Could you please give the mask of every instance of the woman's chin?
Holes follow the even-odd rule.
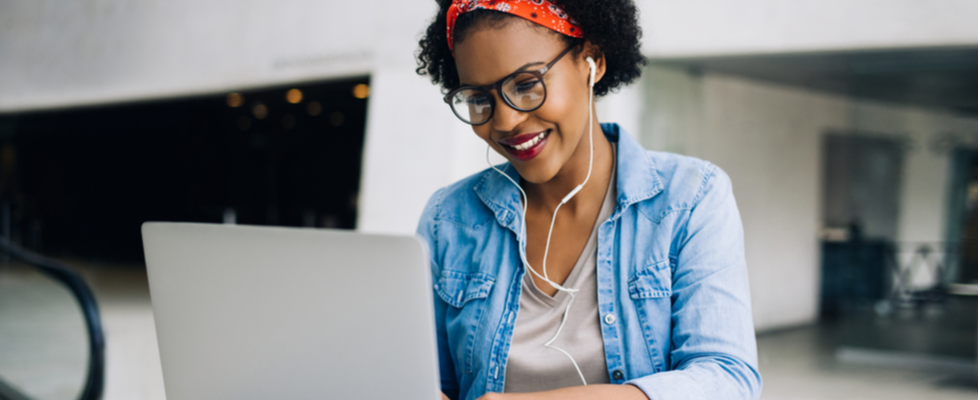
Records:
[[[531,163],[535,165],[527,165],[527,164],[520,166],[514,164],[523,181],[533,184],[543,184],[553,179],[558,172],[558,168],[551,168],[550,163],[542,162],[546,160],[540,160],[542,163]]]

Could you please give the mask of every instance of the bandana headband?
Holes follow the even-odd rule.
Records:
[[[454,51],[453,32],[457,18],[464,13],[480,9],[504,12],[520,17],[570,37],[583,38],[584,36],[576,21],[568,17],[563,9],[549,0],[454,0],[450,6],[447,15],[447,38],[450,51]]]

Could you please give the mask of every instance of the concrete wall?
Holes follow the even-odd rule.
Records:
[[[358,230],[363,232],[404,234],[414,232],[421,212],[430,195],[438,189],[485,167],[484,146],[468,126],[457,119],[444,102],[439,88],[415,73],[416,65],[414,55],[419,37],[404,32],[420,32],[434,12],[434,7],[419,7],[415,2],[398,2],[390,5],[379,16],[385,31],[378,45],[378,60],[371,72],[372,93],[369,104],[367,130],[363,162],[358,221]]]
[[[376,15],[384,4],[376,1],[330,1],[287,0],[275,1],[179,0],[161,1],[97,0],[62,1],[52,0],[5,0],[0,3],[0,112],[66,107],[222,92],[308,80],[315,80],[368,74],[374,64],[374,45],[378,36]]]
[[[431,17],[435,2],[426,0],[407,3],[401,0],[345,1],[281,0],[274,1],[196,0],[80,0],[69,2],[54,0],[7,0],[0,2],[0,112],[76,106],[211,93],[296,82],[366,74],[375,70],[388,35],[410,40]],[[977,2],[968,0],[828,0],[817,2],[788,2],[784,0],[703,0],[693,1],[637,0],[644,32],[643,49],[648,56],[660,58],[960,45],[977,44]],[[386,16],[392,10],[402,10],[405,14]]]
[[[759,0],[696,0],[690,1],[638,0],[643,22],[645,55],[662,58],[754,54],[812,52],[870,49],[941,46],[977,43],[977,2],[969,0],[936,0],[925,2],[918,0],[833,0],[811,1]]]
[[[900,199],[899,241],[943,241],[949,161],[948,152],[933,149],[937,139],[949,133],[957,133],[961,137],[975,136],[978,120],[950,115],[940,111],[863,101],[720,75],[692,75],[684,71],[651,66],[645,71],[644,82],[647,107],[644,115],[642,143],[649,148],[693,155],[714,162],[730,174],[745,228],[746,249],[757,329],[768,329],[813,321],[817,313],[819,274],[818,232],[821,227],[821,135],[829,131],[887,135],[909,139],[912,144],[907,154]]]

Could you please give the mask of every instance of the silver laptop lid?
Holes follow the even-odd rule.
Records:
[[[142,233],[167,398],[171,400],[200,399],[371,399],[388,398],[437,399],[439,392],[430,273],[424,245],[414,237],[367,235],[341,231],[182,223],[144,223]]]

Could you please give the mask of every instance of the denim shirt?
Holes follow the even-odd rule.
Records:
[[[698,159],[667,153],[647,151],[615,124],[601,124],[609,142],[618,142],[616,209],[598,230],[597,295],[602,337],[610,383],[636,385],[651,399],[757,399],[761,390],[743,243],[743,230],[728,176],[716,166]],[[475,399],[488,392],[503,392],[504,372],[519,307],[523,269],[519,254],[521,200],[517,188],[497,172],[487,169],[437,191],[427,203],[417,230],[430,249],[441,385],[443,392],[452,399]],[[501,169],[516,180],[520,177],[509,163]]]

